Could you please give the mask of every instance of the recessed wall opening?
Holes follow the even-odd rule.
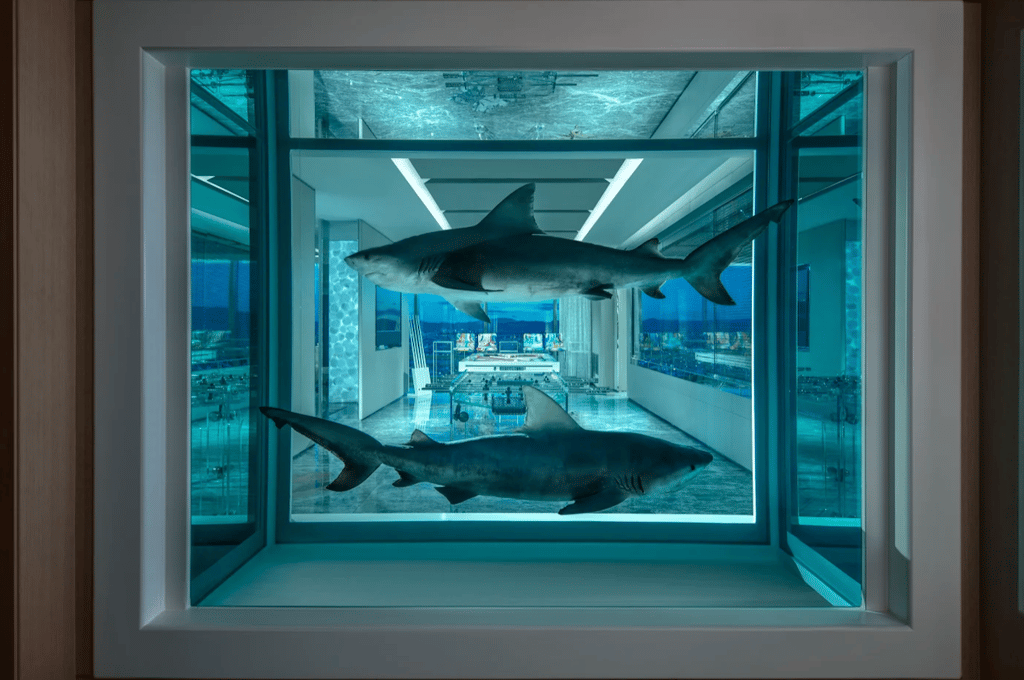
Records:
[[[191,69],[192,362],[191,437],[193,603],[199,603],[224,580],[211,580],[209,568],[257,531],[262,489],[275,497],[278,544],[396,541],[666,541],[740,546],[768,544],[779,498],[769,498],[769,469],[783,476],[788,512],[781,541],[801,565],[791,572],[816,594],[804,604],[861,604],[861,269],[863,72],[645,71],[262,71]],[[642,466],[602,472],[611,482],[571,496],[544,493],[548,472],[515,458],[529,436],[568,451],[573,437],[588,439],[592,457],[624,448],[665,446],[701,461],[668,485]],[[418,446],[444,451],[446,465],[510,468],[505,488],[444,483],[393,458]],[[261,405],[340,424],[332,438],[285,426],[280,435]],[[380,453],[380,460],[343,461],[337,447],[346,437]],[[276,467],[276,486],[266,487],[268,465]],[[205,603],[229,601],[223,589]],[[645,273],[618,275],[632,265]],[[783,419],[768,423],[769,407]]]

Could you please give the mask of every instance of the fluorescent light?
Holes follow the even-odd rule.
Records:
[[[644,159],[634,158],[636,159],[625,159],[585,222],[574,240],[582,241],[625,184]]]
[[[392,161],[403,175],[421,201],[437,222],[441,229],[445,230],[452,229],[444,215],[425,185],[425,181],[420,177],[409,159],[403,158],[391,158]]]
[[[728,186],[742,178],[752,170],[753,164],[752,154],[730,158],[709,174],[642,227],[619,246],[624,249],[630,249],[642,243],[702,205]]]

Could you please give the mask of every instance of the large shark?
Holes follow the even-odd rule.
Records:
[[[525,426],[515,434],[482,437],[444,444],[415,429],[409,442],[401,446],[384,445],[365,433],[338,423],[267,406],[259,409],[280,428],[286,425],[332,452],[344,462],[344,469],[327,488],[334,491],[347,491],[363,483],[381,464],[393,467],[399,475],[393,486],[404,487],[423,482],[434,484],[450,503],[457,504],[479,495],[528,500],[573,501],[558,511],[562,516],[608,509],[632,497],[675,491],[711,463],[714,457],[706,451],[635,433],[590,431],[582,428],[553,400],[535,387],[522,387],[527,411]]]
[[[535,183],[529,183],[512,192],[473,227],[429,232],[410,237],[394,243],[360,251],[345,259],[352,262],[419,262],[425,258],[437,257],[484,241],[516,235],[538,234],[542,233],[535,220],[533,208],[535,193]],[[378,275],[376,267],[364,268],[369,278],[382,287],[399,292],[414,292],[402,289],[397,280],[391,281],[382,269]],[[374,277],[369,275],[368,271],[375,271]],[[384,285],[385,278],[392,285]]]
[[[660,288],[668,280],[683,277],[708,300],[723,305],[736,304],[719,280],[722,272],[739,254],[741,250],[766,229],[771,222],[778,222],[794,201],[783,201],[721,233],[681,259],[663,257],[656,237],[629,251],[544,235],[536,229],[531,202],[515,201],[516,210],[503,210],[502,234],[487,239],[481,232],[474,242],[446,252],[440,247],[421,247],[410,242],[425,236],[438,237],[437,233],[413,237],[385,247],[360,251],[346,258],[347,263],[381,287],[400,292],[438,294],[461,311],[484,322],[490,321],[480,302],[486,301],[532,301],[579,295],[596,300],[611,298],[614,289],[638,288],[653,298],[665,298]],[[534,185],[526,185],[500,203],[496,211],[518,194]],[[524,221],[518,230],[505,220],[514,216]],[[472,229],[481,229],[489,217]]]

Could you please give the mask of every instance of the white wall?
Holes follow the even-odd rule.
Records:
[[[630,364],[627,373],[629,398],[748,470],[752,470],[753,453],[752,426],[752,403],[750,399]]]
[[[315,311],[314,268],[316,222],[314,189],[300,179],[292,177],[291,269],[292,275],[292,361],[291,410],[299,413],[316,414],[315,393],[315,358],[314,315]],[[309,445],[308,439],[292,430],[292,453],[298,453]]]
[[[401,347],[379,350],[375,349],[375,316],[376,308],[375,285],[363,276],[359,276],[359,350],[360,354],[359,369],[359,418],[364,418],[402,396],[406,389],[405,383],[409,360],[408,321],[404,298],[402,304],[402,322],[403,338]],[[392,242],[365,222],[359,221],[359,248],[363,249],[385,245]]]
[[[616,312],[614,299],[596,301],[591,302],[591,334],[592,342],[591,349],[592,353],[597,355],[597,369],[596,382],[598,386],[615,388],[615,354]]]

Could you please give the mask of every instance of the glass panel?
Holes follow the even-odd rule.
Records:
[[[860,177],[862,154],[858,136],[851,147],[801,149],[797,157],[799,206],[796,215],[796,345],[797,394],[795,480],[791,533],[859,584],[861,577],[861,492],[862,488],[861,385],[861,297],[862,229],[861,218],[862,184]],[[857,586],[849,590],[859,599]]]
[[[568,492],[534,477],[556,472],[530,460],[521,429],[537,417],[544,447],[570,453],[585,440],[585,460],[635,448],[643,456],[664,446],[691,461],[674,487],[650,472],[627,480],[583,510],[604,521],[638,521],[658,515],[661,522],[753,524],[752,436],[708,444],[701,424],[689,428],[672,392],[700,386],[681,380],[667,392],[656,385],[663,376],[650,372],[623,386],[629,342],[617,343],[618,328],[628,329],[629,296],[617,300],[616,288],[663,286],[667,299],[686,298],[677,308],[699,308],[691,284],[678,280],[681,257],[750,214],[752,152],[702,152],[672,158],[531,158],[417,157],[414,162],[328,151],[293,151],[292,156],[292,274],[284,279],[326,281],[319,322],[308,321],[293,301],[293,375],[316,374],[312,335],[322,328],[320,367],[327,366],[327,401],[315,406],[314,387],[293,382],[291,414],[277,416],[284,425],[317,422],[325,434],[293,435],[288,503],[293,523],[313,524],[327,536],[342,536],[371,520],[374,537],[401,535],[403,521],[444,523],[454,518],[548,520],[590,493]],[[746,404],[745,428],[751,428],[749,393],[751,274],[749,247],[724,274],[724,286],[740,304],[700,320],[712,340],[703,360],[715,374],[741,373],[732,397]],[[378,318],[386,291],[405,295],[408,341],[381,352]],[[511,468],[511,482],[506,487],[465,486],[442,475]],[[444,456],[457,445],[456,471],[441,472],[406,458],[422,446]],[[614,272],[634,265],[658,270],[635,277]],[[715,205],[699,219],[684,220],[694,205]],[[663,253],[643,243],[655,235],[667,238]],[[293,419],[319,413],[328,423]],[[610,271],[601,258],[616,258]]]
[[[255,258],[251,234],[252,217],[250,159],[249,150],[192,147],[191,220],[191,466],[192,566],[193,578],[255,532],[255,495],[251,482],[259,446],[254,417],[258,385],[255,361],[258,312],[259,267]]]
[[[720,138],[753,137],[755,133],[754,125],[755,121],[753,113],[756,105],[757,79],[755,72],[742,72],[737,74],[710,106],[707,116],[688,137],[701,138]]]
[[[255,117],[255,80],[257,76],[255,71],[232,70],[192,69],[191,74],[191,134],[244,136],[252,133]]]
[[[735,302],[734,306],[715,304],[699,293],[684,279],[669,280],[661,289],[665,299],[656,299],[644,294],[636,294],[637,312],[633,361],[642,367],[749,398],[751,394],[752,370],[752,246],[748,245],[721,274],[722,284]],[[717,198],[721,203],[697,216],[688,216],[665,231],[667,245],[662,247],[662,254],[682,259],[702,244],[752,216],[752,174]]]
[[[805,135],[829,135],[858,134],[861,127],[863,110],[862,95],[863,73],[858,71],[841,71],[837,72],[802,72],[798,74],[798,82],[792,94],[794,103],[791,108],[790,127],[800,124],[807,126],[799,133]],[[856,97],[856,103],[851,102]]]
[[[755,79],[750,73],[701,73],[690,71],[600,71],[578,72],[546,71],[321,71],[290,71],[292,137],[399,140],[523,140],[632,139],[703,137],[748,137],[754,135]]]

